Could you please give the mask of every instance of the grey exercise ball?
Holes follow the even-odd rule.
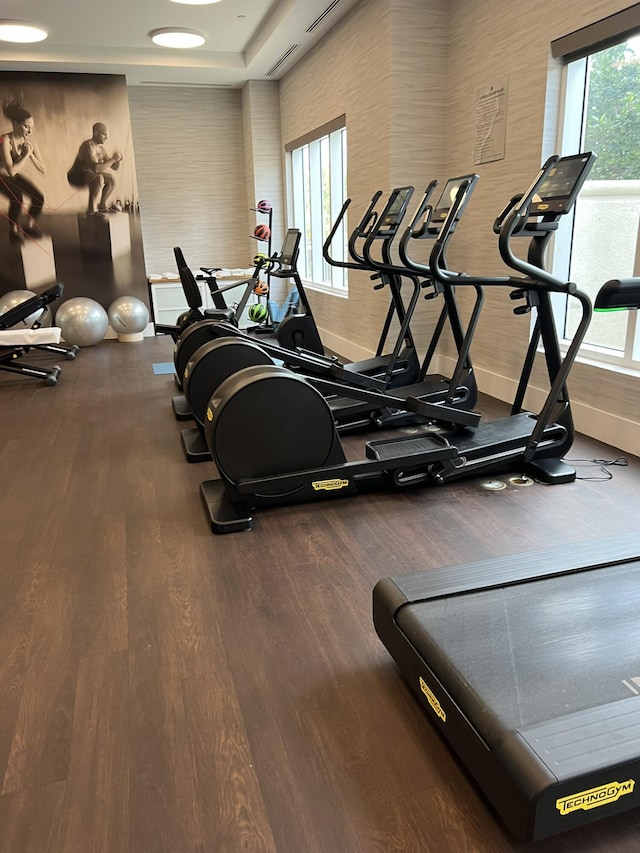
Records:
[[[118,335],[135,335],[144,331],[149,321],[149,312],[147,307],[139,298],[124,295],[117,298],[108,308],[108,316],[111,327]]]
[[[1,315],[37,295],[33,292],[28,290],[16,290],[5,293],[0,298],[0,315]],[[27,317],[18,324],[19,327],[31,328],[37,321],[41,320],[42,316],[45,312],[43,308],[40,308]]]
[[[107,331],[109,323],[107,313],[103,307],[96,301],[86,297],[76,297],[65,301],[55,314],[56,325],[60,328],[64,341],[69,344],[84,347],[92,346],[102,341]]]

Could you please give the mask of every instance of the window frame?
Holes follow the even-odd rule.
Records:
[[[288,190],[290,226],[298,228],[302,235],[299,262],[299,273],[305,286],[348,299],[348,277],[346,268],[330,266],[323,258],[323,244],[343,205],[346,195],[347,171],[346,118],[343,114],[332,121],[285,145],[286,167]],[[342,260],[347,260],[347,230],[345,217],[335,235],[332,244],[332,256]]]
[[[563,60],[558,135],[560,154],[567,154],[582,150],[584,145],[588,86],[589,56],[640,36],[640,4],[580,30],[552,43],[552,55]],[[637,374],[640,370],[640,323],[637,311],[629,311],[626,318],[623,350],[585,341],[580,348],[580,360],[596,363],[606,368]],[[569,280],[576,206],[568,217],[563,217],[554,239],[552,254],[553,272],[561,278]],[[568,346],[565,331],[567,319],[567,298],[561,294],[554,294],[552,298],[557,331],[563,350]],[[640,269],[640,229],[636,245],[634,270]]]

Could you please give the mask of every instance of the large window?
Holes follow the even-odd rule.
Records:
[[[306,283],[346,295],[347,291],[347,270],[328,264],[323,257],[323,245],[340,212],[346,196],[346,128],[343,117],[318,131],[292,143],[286,147],[289,162],[290,196],[292,203],[291,224],[302,232],[299,261],[299,269],[301,276]],[[344,260],[346,256],[346,224],[343,220],[332,242],[331,256],[339,260]]]
[[[561,149],[567,154],[579,151],[595,151],[598,159],[578,199],[572,221],[566,223],[556,239],[554,269],[594,297],[605,280],[640,275],[640,247],[638,242],[640,213],[640,37],[628,34],[624,41],[587,52],[566,64],[565,106]],[[625,368],[640,369],[640,331],[636,312],[594,313],[583,347],[583,354]],[[562,312],[561,334],[570,337],[580,319],[570,308]]]

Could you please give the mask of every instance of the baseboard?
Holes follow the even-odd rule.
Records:
[[[576,431],[627,453],[640,456],[640,424],[576,401],[572,400],[572,410]],[[476,367],[475,371],[478,387],[482,392],[496,399],[509,403],[513,400],[517,389],[517,382],[500,375]],[[354,361],[372,357],[373,353],[368,349],[357,345],[329,331],[323,329],[319,331],[326,347],[339,354],[343,360]],[[538,409],[543,405],[547,391],[534,387],[529,387],[524,404],[534,410]],[[449,377],[455,368],[454,360],[438,354],[433,360],[432,370]]]
[[[319,329],[323,346],[332,352],[338,354],[341,360],[347,362],[358,361],[372,358],[374,354],[370,349],[357,345],[325,329]]]
[[[155,337],[155,328],[153,323],[149,322],[143,331],[143,337]],[[118,335],[113,329],[109,324],[104,340],[118,340]]]
[[[640,456],[640,424],[601,410],[572,399],[571,404],[575,427],[577,432],[607,444],[624,452]],[[493,398],[510,403],[514,398],[517,388],[517,382],[479,368],[475,368],[477,383],[480,390]],[[525,400],[525,405],[532,410],[539,410],[545,401],[547,391],[530,385]],[[440,357],[435,360],[434,368],[445,375],[450,375],[454,367],[453,359]]]

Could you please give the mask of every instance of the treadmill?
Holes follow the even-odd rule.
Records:
[[[640,803],[640,635],[638,631],[637,591],[640,574],[640,533],[598,540],[379,580],[373,591],[373,618],[376,632],[419,699],[429,717],[474,778],[510,832],[519,840],[537,840],[638,807]]]
[[[638,630],[637,588],[640,569],[640,534],[635,532],[592,541],[379,580],[373,591],[373,620],[377,633],[440,732],[470,772],[511,833],[521,841],[537,840],[636,808],[640,805],[640,636]],[[595,300],[595,311],[640,308],[640,278],[610,280],[603,285]]]

